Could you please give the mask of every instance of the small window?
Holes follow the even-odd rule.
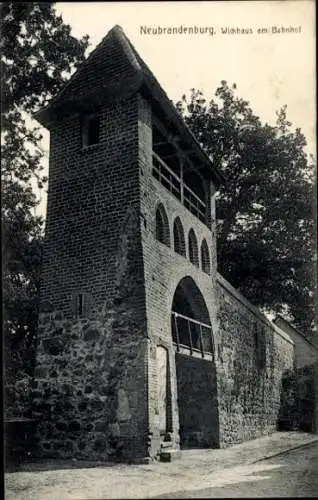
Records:
[[[84,117],[82,123],[82,147],[87,147],[99,143],[100,139],[100,119],[99,115],[93,114],[95,115],[89,115]]]
[[[162,243],[170,247],[170,234],[168,218],[166,213],[164,207],[160,204],[157,209],[156,214],[156,239]]]
[[[87,316],[87,315],[89,311],[91,300],[90,302],[90,297],[88,294],[84,293],[78,293],[72,295],[72,307],[73,313],[76,318],[81,318]]]
[[[78,317],[82,317],[84,313],[84,296],[83,294],[79,294],[78,296],[77,311],[77,315]]]

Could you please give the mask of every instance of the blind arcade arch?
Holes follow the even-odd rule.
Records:
[[[174,248],[175,252],[185,257],[186,257],[186,249],[184,232],[183,227],[181,221],[179,217],[177,217],[174,222],[173,230],[174,242]]]
[[[156,222],[155,220],[156,227],[155,229],[156,239],[160,242],[170,247],[170,234],[169,223],[167,215],[165,210],[162,204],[160,203],[157,208],[156,213]]]

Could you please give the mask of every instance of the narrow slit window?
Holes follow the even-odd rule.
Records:
[[[84,298],[83,294],[78,294],[77,314],[79,317],[83,316],[84,310]]]
[[[91,296],[88,294],[84,292],[80,293],[76,293],[72,294],[71,301],[72,302],[71,306],[73,314],[76,318],[81,318],[86,317],[89,313],[89,312],[91,305]]]

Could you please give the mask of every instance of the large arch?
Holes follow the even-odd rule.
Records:
[[[213,335],[209,312],[203,296],[195,281],[190,276],[186,276],[179,283],[175,291],[172,304],[171,317],[172,338],[175,349],[175,356],[178,398],[180,444],[182,448],[192,448],[219,447],[219,426],[217,396],[217,387]]]
[[[180,281],[175,291],[172,306],[171,316],[172,326],[172,334],[173,340],[178,346],[187,347],[192,351],[201,351],[203,358],[206,351],[213,355],[213,340],[211,323],[208,310],[203,297],[199,289],[191,277],[187,276]]]

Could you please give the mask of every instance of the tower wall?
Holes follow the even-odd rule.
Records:
[[[140,228],[140,193],[138,163],[138,102],[136,96],[132,98],[106,105],[101,110],[100,143],[83,150],[81,146],[80,116],[73,116],[58,123],[51,130],[50,166],[47,221],[43,265],[36,377],[34,384],[34,417],[38,422],[39,451],[41,455],[95,459],[119,459],[143,457],[147,454],[147,369],[148,346],[146,337],[145,296]],[[84,314],[78,318],[74,308],[79,293],[84,295]]]
[[[142,219],[141,232],[143,252],[146,294],[147,324],[150,346],[150,353],[148,369],[149,426],[151,447],[151,452],[154,456],[160,447],[158,400],[158,375],[156,359],[156,346],[164,346],[168,351],[170,375],[172,434],[172,442],[175,447],[179,447],[179,418],[178,397],[175,351],[172,341],[171,326],[171,312],[174,293],[180,281],[186,276],[190,276],[199,288],[205,299],[212,325],[215,347],[218,342],[217,326],[216,322],[217,314],[217,302],[215,298],[216,255],[215,234],[215,221],[212,225],[212,231],[196,217],[185,208],[152,174],[152,115],[150,103],[140,98],[140,113],[139,117],[140,137],[140,148],[139,163],[143,173],[141,177],[141,215]],[[212,271],[210,276],[191,263],[188,256],[184,257],[174,251],[173,238],[173,222],[178,215],[184,228],[186,248],[189,230],[193,228],[197,237],[199,250],[202,239],[206,239],[209,248]],[[170,248],[157,240],[155,224],[156,218],[156,210],[159,203],[164,205],[168,217],[170,232]],[[207,386],[206,401],[212,398],[217,407],[217,387],[215,377],[211,389]],[[214,363],[205,362],[203,369],[213,377]],[[199,405],[196,412],[200,412]]]

